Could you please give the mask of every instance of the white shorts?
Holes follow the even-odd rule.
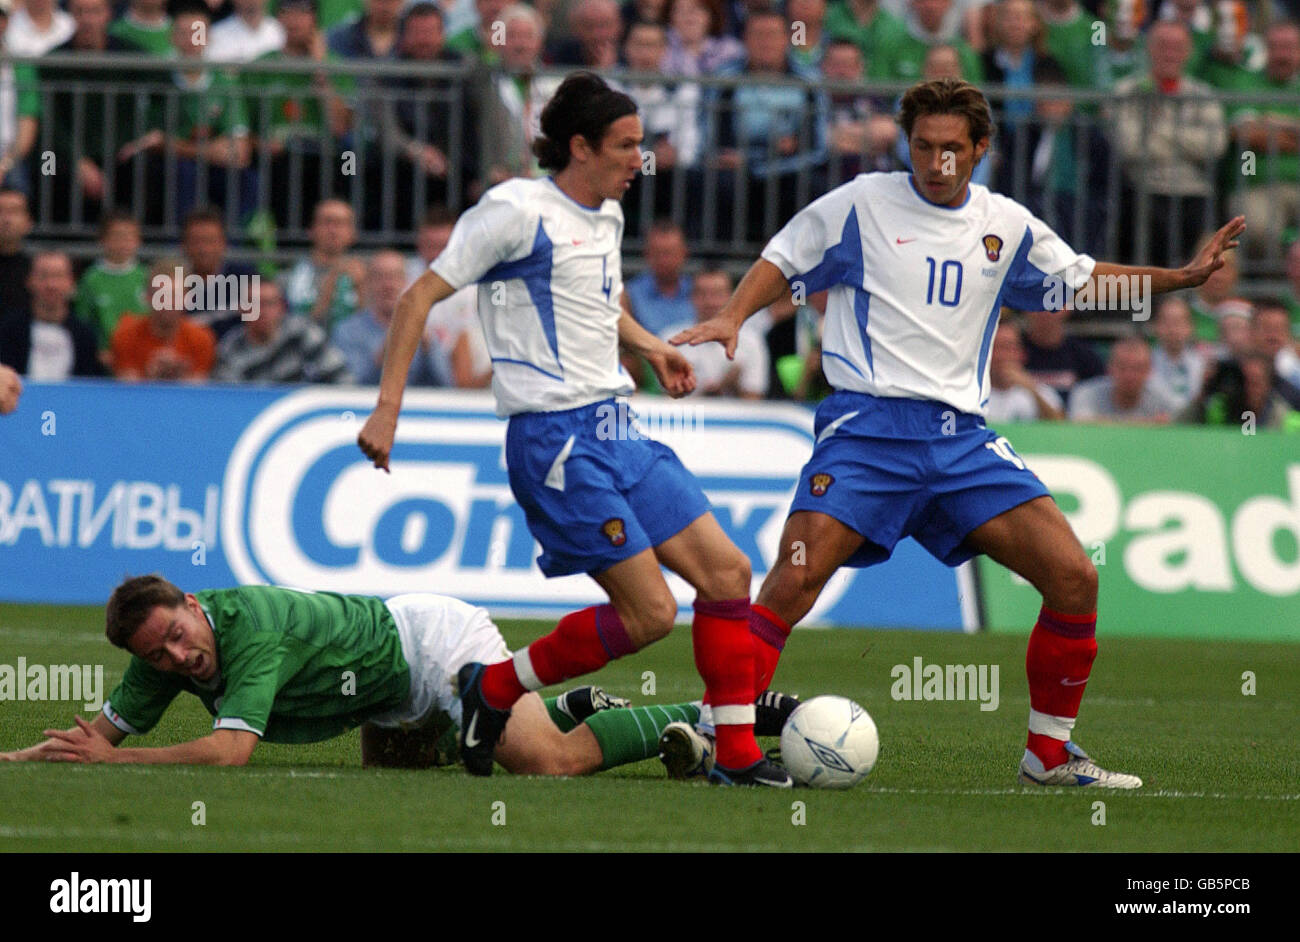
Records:
[[[459,726],[462,716],[461,705],[451,686],[460,668],[468,662],[493,663],[508,659],[511,655],[502,636],[486,610],[450,597],[426,593],[401,595],[388,600],[386,604],[396,623],[403,654],[410,668],[410,691],[407,701],[397,709],[368,719],[377,726],[409,728],[422,726],[437,712],[445,713]]]

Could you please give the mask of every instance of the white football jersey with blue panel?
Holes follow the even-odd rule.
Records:
[[[796,214],[765,248],[761,257],[778,266],[796,290],[801,281],[806,295],[829,287],[823,342],[823,368],[832,387],[886,397],[905,397],[946,403],[963,412],[982,414],[989,395],[988,361],[1001,305],[1036,311],[1087,282],[1096,262],[1076,252],[1023,205],[972,183],[965,203],[955,208],[936,205],[919,195],[908,172],[863,174],[821,197]]]
[[[624,222],[620,203],[608,199],[597,209],[586,208],[561,191],[551,178],[510,180],[492,188],[458,219],[447,246],[429,268],[455,288],[478,283],[478,313],[493,364],[493,383],[498,415],[571,409],[615,396],[630,395],[635,386],[619,362],[618,323],[622,310],[621,240]]]

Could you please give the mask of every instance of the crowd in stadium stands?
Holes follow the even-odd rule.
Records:
[[[560,80],[538,67],[588,67],[608,74],[637,101],[655,171],[654,205],[643,214],[644,186],[629,191],[624,212],[645,249],[626,292],[637,319],[663,338],[717,312],[732,291],[732,274],[714,258],[692,254],[706,174],[721,235],[761,242],[803,203],[857,172],[907,169],[909,152],[892,117],[898,100],[869,94],[860,83],[952,76],[1002,88],[995,143],[974,181],[1020,195],[1080,249],[1101,255],[1111,213],[1122,212],[1118,261],[1130,261],[1144,244],[1153,263],[1179,265],[1227,214],[1245,213],[1249,224],[1241,252],[1251,259],[1283,253],[1287,291],[1273,300],[1243,289],[1235,258],[1199,290],[1159,299],[1151,318],[1103,349],[1068,331],[1071,313],[1005,311],[992,343],[990,420],[1237,423],[1249,411],[1261,427],[1300,427],[1300,0],[625,0],[17,0],[0,0],[0,32],[6,52],[36,60],[0,65],[0,362],[33,380],[109,374],[122,380],[376,383],[386,329],[400,293],[445,246],[457,214],[496,181],[539,172],[530,149],[542,108]],[[824,296],[777,306],[748,321],[733,362],[714,345],[688,349],[703,395],[814,400],[827,392],[819,361]],[[434,307],[411,382],[482,389],[492,366],[476,321],[473,287]],[[277,273],[231,261],[226,219],[249,221],[266,189],[274,224],[308,233],[300,259]],[[212,64],[254,61],[479,63],[465,95],[441,74],[368,79],[331,73],[244,73]],[[34,208],[44,220],[86,219],[99,226],[99,254],[77,275],[67,253],[29,248]],[[78,71],[39,62],[48,53],[92,52],[159,62],[155,72]],[[359,232],[413,233],[417,252],[357,252]],[[377,147],[393,159],[366,161],[351,181],[330,169],[341,147]],[[78,99],[70,81],[135,82],[137,94]],[[1103,105],[1013,93],[1054,88],[1109,92]],[[1260,106],[1206,99],[1214,90],[1276,92],[1276,103]],[[250,294],[181,291],[191,276],[256,287]],[[180,224],[179,246],[143,245],[141,225]],[[669,223],[674,189],[686,191],[688,212]],[[626,360],[639,385],[653,392],[652,372]],[[39,186],[42,159],[68,171]],[[699,85],[704,76],[744,77],[743,83]],[[748,184],[746,206],[733,205],[740,176]],[[174,199],[162,200],[164,174],[174,176]],[[383,198],[349,199],[351,185]],[[15,388],[3,370],[0,392]]]

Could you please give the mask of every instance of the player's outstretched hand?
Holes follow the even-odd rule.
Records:
[[[660,385],[671,398],[679,398],[688,394],[695,389],[696,381],[693,368],[688,360],[678,351],[672,347],[666,345],[645,356],[654,371]]]
[[[1202,284],[1216,271],[1224,265],[1223,253],[1238,246],[1238,239],[1246,227],[1244,216],[1237,216],[1224,225],[1184,268],[1194,287]]]
[[[374,466],[388,472],[389,468],[389,460],[395,437],[397,418],[396,410],[381,405],[369,416],[358,436],[357,443],[363,453],[373,462]]]
[[[79,716],[74,716],[76,727],[68,730],[46,729],[43,734],[49,739],[41,757],[49,761],[97,762],[110,761],[114,754],[114,746],[110,741],[93,728],[91,724]]]
[[[684,344],[697,345],[708,342],[715,341],[722,343],[728,359],[733,359],[737,345],[738,328],[730,318],[724,315],[720,315],[686,329],[669,339],[670,344],[679,346]]]

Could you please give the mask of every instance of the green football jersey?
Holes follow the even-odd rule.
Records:
[[[376,715],[397,709],[409,698],[410,675],[394,619],[383,601],[373,597],[303,592],[266,585],[196,592],[214,631],[220,671],[210,686],[156,668],[134,655],[119,686],[112,692],[105,710],[136,733],[151,730],[175,696],[184,691],[195,693],[214,717],[214,729],[239,729],[254,732],[267,742],[298,743],[318,741],[334,737]]]
[[[107,348],[118,322],[123,314],[147,310],[146,288],[149,271],[139,262],[121,269],[110,267],[102,260],[94,263],[83,275],[78,285],[74,301],[74,309],[78,316],[97,330],[100,349]]]
[[[827,8],[824,24],[824,32],[829,37],[849,40],[857,45],[862,53],[867,77],[892,79],[891,49],[908,36],[904,22],[880,7],[869,24],[864,26],[858,22],[845,0],[839,0]]]

